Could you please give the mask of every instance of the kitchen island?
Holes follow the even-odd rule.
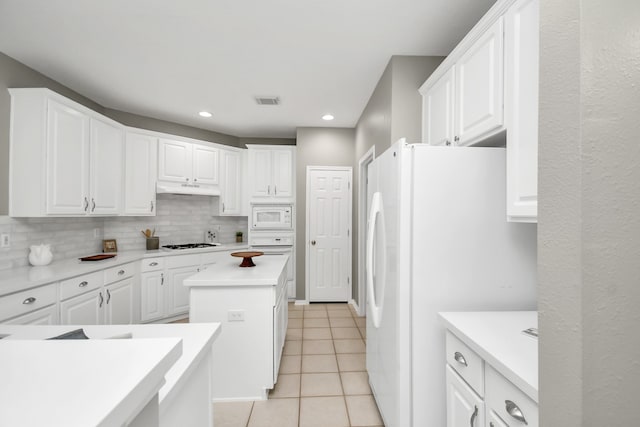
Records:
[[[212,425],[212,409],[210,391],[212,345],[220,333],[220,324],[168,324],[164,325],[96,325],[82,326],[0,325],[0,335],[9,335],[0,341],[0,399],[3,403],[3,409],[0,413],[0,425],[47,425],[51,426],[128,425],[193,426]],[[81,327],[90,340],[44,340]],[[129,337],[133,339],[108,339]]]
[[[262,400],[267,398],[267,393],[276,382],[287,327],[288,311],[286,288],[288,255],[266,255],[254,258],[255,267],[239,268],[240,259],[231,257],[226,261],[220,261],[214,268],[203,271],[185,280],[184,285],[190,288],[190,322],[218,322],[223,324],[222,332],[213,350],[212,391],[214,401],[252,400]]]

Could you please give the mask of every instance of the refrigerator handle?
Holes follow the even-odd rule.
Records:
[[[367,300],[370,307],[372,320],[374,327],[379,328],[380,324],[381,311],[382,307],[377,304],[375,290],[373,275],[373,264],[376,223],[379,219],[381,220],[382,233],[384,239],[384,222],[383,218],[379,218],[383,216],[382,208],[381,195],[379,192],[375,192],[372,197],[371,205],[368,224],[366,246],[366,282],[368,295]],[[382,280],[382,286],[385,286],[384,277],[378,277],[378,280]],[[384,269],[384,262],[385,258],[383,255],[381,264]],[[378,295],[380,304],[382,301],[382,295]],[[384,294],[384,290],[380,293]],[[382,250],[386,249],[383,246]]]

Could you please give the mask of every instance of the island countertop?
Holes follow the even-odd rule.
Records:
[[[184,285],[188,287],[210,287],[233,286],[274,286],[278,283],[278,279],[289,259],[289,255],[266,255],[252,258],[256,267],[238,267],[242,259],[231,257],[226,261],[222,261],[216,264],[215,268],[204,270],[192,276],[184,281]]]
[[[536,402],[538,402],[538,339],[522,334],[523,330],[530,328],[538,328],[537,311],[517,311],[515,312],[448,312],[439,314],[446,328],[454,334],[501,374]]]
[[[181,344],[178,338],[142,340],[10,340],[4,339],[0,341],[0,374],[2,381],[0,388],[0,399],[2,406],[0,413],[0,424],[10,426],[102,426],[125,425],[132,421],[137,415],[158,392],[163,383],[165,374],[179,358],[181,353]]]

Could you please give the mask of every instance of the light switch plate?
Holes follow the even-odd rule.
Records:
[[[11,247],[10,246],[10,234],[6,233],[4,233],[0,235],[0,247],[5,248]]]

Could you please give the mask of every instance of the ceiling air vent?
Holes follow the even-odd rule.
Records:
[[[280,101],[278,97],[256,97],[256,102],[260,105],[279,105]]]

